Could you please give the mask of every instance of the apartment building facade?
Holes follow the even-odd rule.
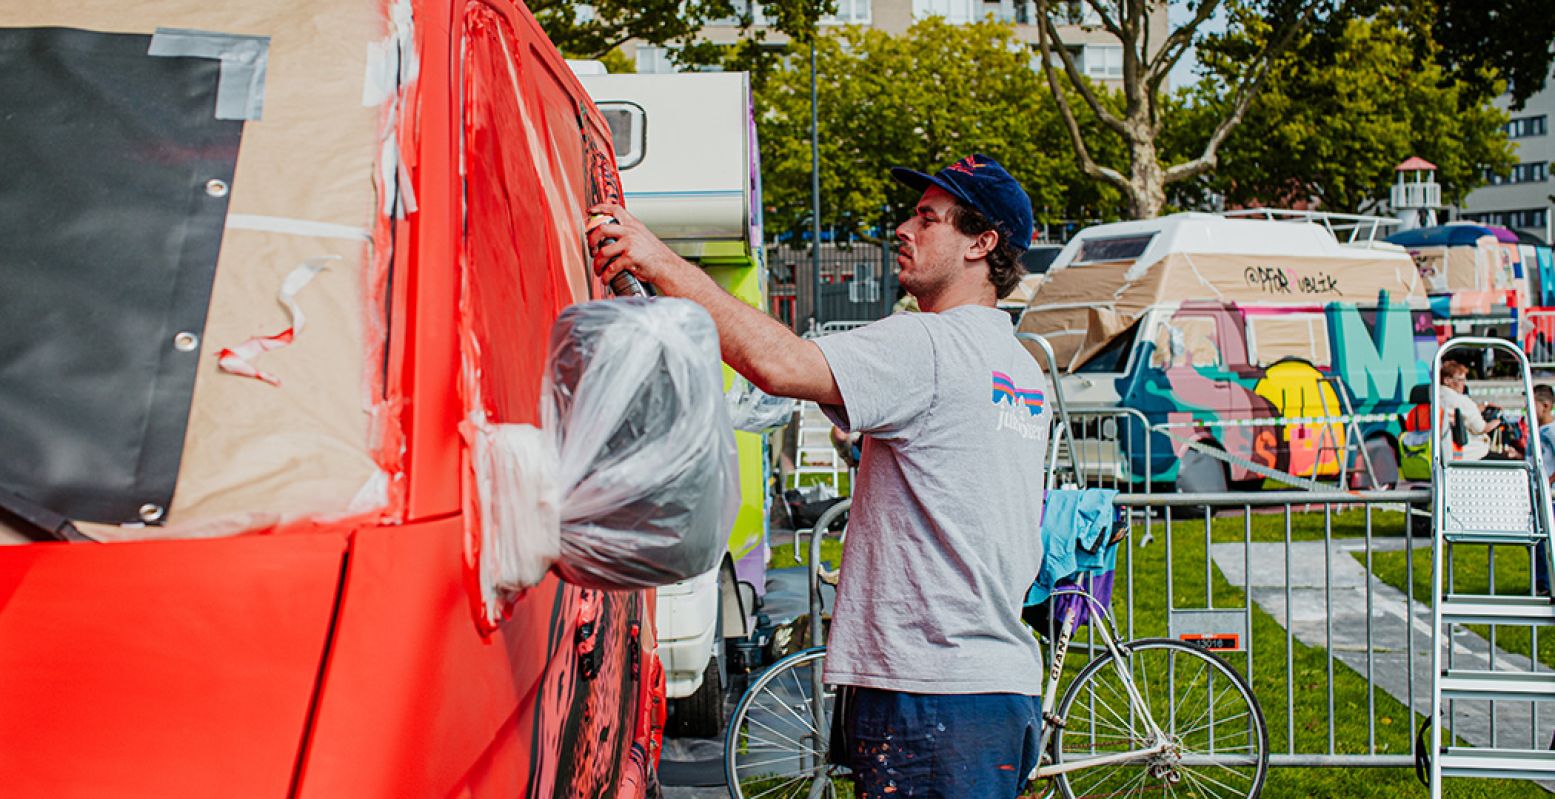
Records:
[[[1454,215],[1456,219],[1503,226],[1550,243],[1555,237],[1555,183],[1551,182],[1550,165],[1555,159],[1555,131],[1551,128],[1555,119],[1555,80],[1547,80],[1545,86],[1530,98],[1522,109],[1510,110],[1510,96],[1503,95],[1494,102],[1510,115],[1507,132],[1519,161],[1508,177],[1489,176],[1489,184],[1468,194]]]

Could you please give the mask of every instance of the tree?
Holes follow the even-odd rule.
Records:
[[[1273,62],[1289,48],[1301,31],[1334,2],[1315,0],[1187,0],[1193,18],[1171,30],[1163,42],[1150,41],[1150,18],[1167,0],[1036,0],[1042,70],[1067,131],[1077,164],[1086,175],[1115,187],[1126,199],[1131,217],[1144,218],[1157,216],[1165,206],[1167,185],[1195,178],[1216,168],[1219,147],[1244,118]],[[1165,125],[1163,84],[1172,68],[1191,47],[1205,40],[1200,28],[1224,6],[1256,11],[1271,33],[1261,39],[1262,49],[1234,65],[1237,69],[1224,75],[1230,101],[1194,156],[1167,166],[1158,141]],[[1110,109],[1100,93],[1082,74],[1072,54],[1059,44],[1059,24],[1076,18],[1082,5],[1099,20],[1099,26],[1117,38],[1123,49],[1122,110]],[[1092,155],[1099,138],[1085,135],[1059,77],[1060,69],[1069,86],[1100,121],[1105,131],[1125,144],[1128,156],[1128,171],[1106,165]]]
[[[1433,12],[1435,37],[1440,46],[1436,54],[1438,63],[1468,90],[1462,95],[1475,101],[1498,94],[1503,90],[1495,83],[1498,77],[1504,80],[1512,96],[1512,107],[1519,110],[1526,99],[1545,85],[1555,56],[1555,10],[1548,0],[1418,0]]]
[[[1258,102],[1222,148],[1219,169],[1200,184],[1219,193],[1233,204],[1286,206],[1315,198],[1324,209],[1369,212],[1387,197],[1396,164],[1415,154],[1436,164],[1445,202],[1456,203],[1469,191],[1483,183],[1486,169],[1504,174],[1515,161],[1503,128],[1507,118],[1483,97],[1450,76],[1436,63],[1430,30],[1409,29],[1391,12],[1376,17],[1344,20],[1337,30],[1305,35],[1296,48],[1279,58],[1271,69]],[[1250,25],[1201,50],[1198,57],[1210,72],[1226,69],[1225,61],[1260,45],[1255,39],[1270,33]],[[1213,79],[1195,88],[1196,102],[1184,111],[1200,134],[1228,109]],[[1466,107],[1460,101],[1465,93],[1481,98]]]
[[[990,22],[956,25],[931,17],[917,23],[901,37],[859,28],[845,28],[817,39],[821,165],[821,198],[824,220],[865,232],[885,218],[898,220],[918,197],[891,179],[888,168],[898,164],[931,171],[973,152],[992,154],[1020,180],[1032,198],[1038,221],[1117,215],[1120,197],[1114,189],[1088,181],[1064,154],[1063,134],[1052,100],[1041,87],[1027,50],[1016,41],[1011,27]],[[808,226],[811,175],[809,65],[806,50],[778,66],[756,98],[768,230],[799,230]],[[1112,164],[1122,157],[1122,148],[1111,146],[1097,156]],[[1095,119],[1083,114],[1077,124],[1094,131]]]
[[[716,20],[735,19],[743,30],[742,39],[763,39],[765,31],[753,30],[752,2],[737,0],[640,0],[628,3],[621,0],[596,0],[587,3],[574,0],[530,0],[527,5],[557,48],[569,57],[600,58],[633,38],[655,45],[675,44],[683,63],[707,63],[722,58],[718,50],[697,39],[703,27]],[[799,41],[808,41],[821,17],[835,10],[834,0],[771,0],[759,4],[770,28]]]

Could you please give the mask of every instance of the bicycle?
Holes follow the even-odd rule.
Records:
[[[1042,694],[1042,761],[1030,776],[1032,782],[1050,780],[1063,798],[1136,796],[1151,792],[1212,797],[1258,797],[1268,766],[1268,735],[1263,713],[1246,680],[1221,657],[1194,644],[1167,638],[1143,638],[1123,643],[1107,606],[1080,586],[1055,588],[1048,607],[1063,620],[1050,630],[1053,655]],[[736,706],[725,738],[725,773],[732,799],[848,799],[854,795],[846,770],[825,762],[834,692],[823,681],[824,646],[816,645],[778,660],[755,680]],[[1082,668],[1056,700],[1072,636],[1088,614],[1105,649]],[[811,541],[811,608],[819,618],[820,529]],[[821,624],[812,624],[812,643],[819,644]]]

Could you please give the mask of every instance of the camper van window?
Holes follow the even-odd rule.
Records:
[[[1138,335],[1140,324],[1136,323],[1106,344],[1103,348],[1073,371],[1077,373],[1126,373],[1128,364],[1128,359]]]
[[[1260,366],[1267,366],[1288,358],[1298,359],[1320,368],[1332,366],[1326,321],[1320,313],[1293,313],[1274,315],[1248,315],[1250,351],[1253,362]]]
[[[1082,242],[1075,263],[1089,263],[1132,260],[1138,258],[1146,249],[1156,234],[1153,232],[1142,235],[1094,239]]]
[[[1047,245],[1033,245],[1020,255],[1019,261],[1027,274],[1044,274],[1049,271],[1051,265],[1062,250],[1061,246]]]
[[[1222,365],[1221,355],[1215,319],[1207,316],[1177,316],[1159,327],[1154,338],[1155,347],[1151,357],[1151,366],[1157,368],[1184,367],[1217,367]]]
[[[618,169],[627,170],[637,166],[644,158],[646,146],[646,115],[644,109],[636,103],[620,101],[606,101],[597,104],[611,131]]]

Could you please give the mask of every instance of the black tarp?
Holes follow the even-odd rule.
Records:
[[[211,58],[149,56],[150,36],[40,28],[0,30],[0,239],[0,488],[72,519],[110,523],[142,522],[144,506],[167,509],[173,496],[199,357],[204,327],[243,124],[214,118],[221,63]]]

